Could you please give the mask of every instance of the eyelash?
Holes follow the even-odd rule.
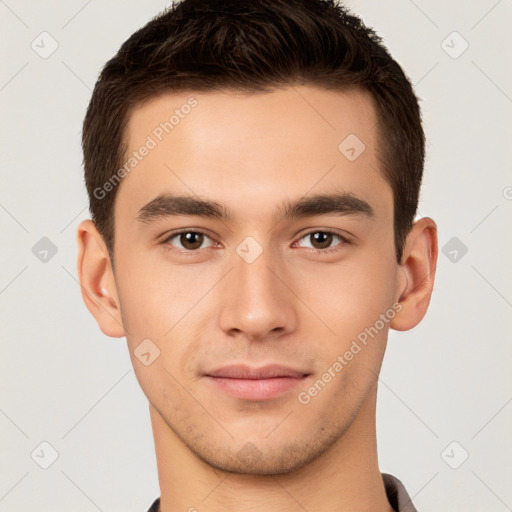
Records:
[[[187,229],[185,230],[177,231],[172,233],[164,239],[162,243],[165,245],[167,250],[172,252],[176,252],[186,256],[195,255],[203,249],[178,249],[172,246],[169,241],[182,234],[188,233],[201,234],[211,239],[210,235],[200,229]],[[304,234],[297,240],[301,240],[306,237],[316,233],[322,233],[332,235],[339,238],[341,242],[332,248],[324,249],[307,248],[318,254],[332,253],[344,246],[345,246],[351,243],[346,237],[335,231],[327,229],[315,229]]]

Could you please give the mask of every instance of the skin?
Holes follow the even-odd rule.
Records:
[[[395,261],[392,190],[381,173],[377,153],[376,114],[370,97],[362,91],[335,92],[302,85],[259,94],[186,92],[161,95],[133,110],[127,130],[128,153],[140,147],[155,127],[193,96],[199,103],[120,183],[115,204],[114,274],[103,239],[89,219],[78,228],[78,269],[84,301],[107,336],[126,337],[136,377],[148,399],[156,450],[163,512],[183,510],[214,511],[391,511],[378,467],[375,424],[377,378],[386,346],[388,329],[407,330],[418,324],[425,315],[432,291],[437,257],[436,223],[428,218],[417,220],[407,238],[401,263]],[[269,363],[283,364],[310,374],[304,384],[274,399],[255,401],[235,398],[218,389],[203,375],[205,371],[235,363],[259,366]],[[367,201],[375,214],[328,214],[277,221],[273,218],[282,203],[337,190]],[[197,216],[164,216],[143,222],[136,219],[141,208],[162,193],[191,195],[223,204],[234,217],[228,221]],[[401,309],[308,404],[299,403],[298,392],[308,390],[351,345],[358,335],[394,306]],[[351,133],[365,143],[364,153],[350,162],[337,147]],[[143,339],[150,339],[161,352],[147,367],[133,353]],[[250,235],[263,249],[257,260],[249,263],[235,250]],[[192,251],[182,236],[169,239],[171,232],[185,228],[209,233]],[[346,242],[334,235],[326,253],[311,235],[327,230],[346,237]]]

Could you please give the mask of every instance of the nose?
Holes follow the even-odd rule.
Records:
[[[280,265],[274,252],[265,248],[260,255],[253,261],[244,259],[234,250],[232,260],[233,268],[222,284],[220,301],[221,305],[220,318],[220,326],[229,336],[244,337],[251,341],[260,340],[268,340],[278,338],[294,330],[297,324],[296,303],[297,299],[293,292],[293,285],[292,278],[284,265]]]

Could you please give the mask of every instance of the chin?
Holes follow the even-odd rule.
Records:
[[[318,437],[312,441],[302,441],[296,440],[292,442],[281,439],[264,439],[260,441],[247,442],[237,450],[233,450],[231,445],[240,444],[233,440],[230,446],[220,450],[218,445],[214,448],[210,445],[206,446],[194,445],[189,447],[198,457],[210,466],[225,472],[243,475],[264,476],[287,474],[298,470],[312,462],[329,449],[339,436],[334,434],[329,438]]]

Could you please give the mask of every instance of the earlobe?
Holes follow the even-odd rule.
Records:
[[[92,220],[86,220],[80,223],[77,233],[78,253],[77,265],[82,297],[87,308],[95,318],[101,330],[107,335],[113,337],[121,337],[125,335],[125,331],[122,322],[116,285],[107,247],[102,237]]]
[[[415,222],[406,239],[400,270],[401,274],[397,281],[397,293],[398,301],[402,307],[400,311],[390,323],[391,328],[402,331],[411,329],[419,323],[426,314],[433,289],[438,254],[437,229],[435,222],[427,217]]]

